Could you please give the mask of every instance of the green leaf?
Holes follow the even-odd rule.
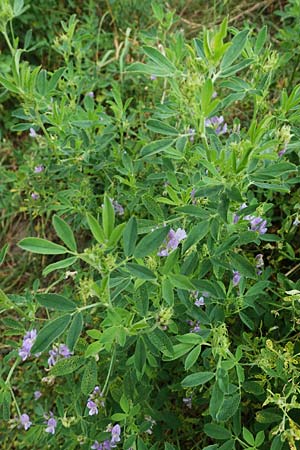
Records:
[[[182,207],[178,207],[175,209],[177,212],[181,212],[185,214],[193,216],[203,218],[201,219],[206,219],[208,216],[208,211],[203,208],[193,205],[189,205]]]
[[[46,254],[51,255],[68,253],[69,251],[68,249],[58,244],[52,242],[45,239],[39,238],[25,238],[18,243],[18,246],[24,250],[40,254]]]
[[[175,139],[162,139],[150,143],[145,145],[141,150],[140,154],[142,158],[145,158],[161,152],[167,149],[172,146],[175,141],[173,140]]]
[[[222,60],[220,67],[222,71],[232,65],[232,64],[239,56],[242,52],[245,46],[249,32],[247,29],[242,31],[235,35],[232,41],[231,45],[227,50]]]
[[[37,353],[42,352],[48,348],[64,331],[68,325],[71,319],[71,315],[64,315],[48,323],[42,329],[39,333],[33,346],[30,352],[34,354]]]
[[[202,112],[204,116],[208,115],[210,111],[210,106],[212,102],[213,89],[213,85],[212,80],[208,78],[205,82],[202,88],[201,93],[201,100]]]
[[[102,224],[104,232],[105,235],[108,240],[114,228],[115,216],[115,214],[114,209],[111,201],[107,194],[104,195],[104,200],[102,218]]]
[[[94,237],[98,243],[103,244],[105,241],[105,237],[104,232],[101,226],[98,222],[91,214],[87,214],[87,221],[90,229]]]
[[[261,49],[262,50],[267,38],[267,26],[265,25],[259,32],[255,43],[254,50],[255,54],[258,55],[261,53]]]
[[[67,247],[74,252],[77,252],[77,247],[73,232],[72,231],[69,225],[62,219],[58,216],[54,214],[52,221],[55,230],[57,234]]]
[[[174,304],[174,294],[172,285],[170,281],[167,278],[162,280],[162,296],[169,306],[173,306]]]
[[[84,371],[81,383],[81,390],[84,395],[88,396],[97,384],[97,364],[95,358],[91,358],[87,363]]]
[[[5,244],[1,250],[0,253],[0,265],[2,264],[5,258],[8,248],[8,244]]]
[[[156,278],[155,274],[149,269],[147,267],[133,263],[127,263],[125,267],[130,273],[133,276],[140,279],[147,280],[155,280]]]
[[[159,51],[156,48],[148,46],[143,47],[143,49],[146,54],[154,63],[157,67],[169,72],[170,75],[172,75],[176,72],[176,68],[172,62],[170,61]]]
[[[133,253],[135,248],[137,237],[137,222],[135,218],[136,217],[131,217],[126,226],[123,232],[123,239],[124,253],[126,257],[131,256]]]
[[[168,277],[169,280],[172,285],[173,286],[179,289],[187,290],[191,290],[195,289],[195,287],[193,283],[191,282],[189,278],[184,275],[180,274],[169,274]]]
[[[209,220],[201,222],[192,228],[184,242],[183,247],[183,252],[186,252],[189,248],[197,243],[204,238],[207,234],[209,230]]]
[[[122,224],[117,225],[113,230],[107,243],[107,247],[110,248],[114,248],[117,244],[121,237],[126,224],[124,223],[120,223]]]
[[[179,133],[178,133],[177,129],[163,122],[158,120],[150,119],[146,124],[147,128],[156,133],[169,136],[178,136]]]
[[[231,438],[231,434],[229,430],[228,430],[224,427],[223,426],[212,423],[208,423],[204,425],[204,431],[206,435],[214,439],[225,440],[229,439]]]
[[[46,267],[42,272],[43,276],[46,276],[52,272],[56,270],[66,268],[70,266],[76,262],[77,261],[77,257],[76,256],[74,257],[67,258],[57,262],[51,264]]]
[[[188,354],[185,360],[185,369],[186,371],[191,369],[198,359],[201,349],[201,345],[198,345]]]
[[[61,360],[57,361],[55,365],[51,368],[50,373],[51,375],[58,376],[62,376],[70,374],[74,372],[84,364],[86,360],[81,356],[69,356],[71,357],[61,359]]]
[[[249,262],[247,258],[237,253],[231,252],[230,254],[230,258],[233,270],[237,270],[243,275],[250,278],[256,278],[256,274],[255,267]]]
[[[47,308],[51,308],[58,311],[73,311],[77,308],[77,304],[75,303],[71,300],[61,295],[48,293],[49,294],[38,294],[37,293],[36,298],[39,304]]]
[[[250,317],[246,316],[248,315],[246,314],[241,311],[239,313],[240,318],[245,325],[252,331],[256,330],[255,329],[255,325],[253,321]]]
[[[145,368],[146,360],[146,349],[145,344],[142,338],[143,337],[138,337],[135,348],[134,359],[134,364],[136,369],[138,373],[143,374]]]
[[[243,438],[246,442],[252,446],[256,445],[255,444],[255,440],[253,435],[252,434],[247,428],[243,427]]]
[[[70,350],[71,352],[74,349],[83,327],[84,322],[83,321],[83,316],[81,312],[79,312],[73,316],[70,327],[67,334],[66,340],[66,344]]]
[[[98,341],[94,342],[88,346],[85,352],[85,357],[93,356],[97,354],[101,351],[103,350],[104,346],[102,342]]]
[[[18,94],[19,94],[19,88],[12,82],[8,80],[3,76],[0,75],[0,85],[1,83],[4,87],[6,89],[11,92]]]
[[[192,374],[185,377],[181,384],[185,388],[198,386],[206,383],[215,377],[215,375],[213,372],[205,371],[203,372],[197,372]]]
[[[163,353],[172,356],[174,352],[173,350],[173,346],[172,342],[169,338],[166,333],[164,333],[161,329],[157,328],[154,331],[147,335],[152,344],[159,350]]]
[[[149,255],[155,251],[163,242],[167,236],[170,228],[171,227],[167,226],[155,230],[141,239],[135,249],[134,254],[134,258],[141,258]]]

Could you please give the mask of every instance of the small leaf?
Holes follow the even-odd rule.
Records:
[[[39,304],[47,308],[51,308],[58,311],[73,311],[77,308],[77,304],[75,303],[71,300],[61,295],[48,293],[50,294],[38,294],[37,293],[36,298]]]
[[[155,141],[145,145],[141,150],[140,155],[144,158],[148,157],[161,152],[167,149],[172,146],[175,141],[173,140],[175,139],[161,139],[156,141]]]
[[[105,237],[104,232],[101,226],[98,222],[91,214],[87,214],[87,221],[90,229],[94,237],[97,241],[98,243],[103,244],[105,241]]]
[[[62,219],[58,216],[54,214],[52,221],[55,230],[57,234],[67,247],[74,252],[77,252],[77,247],[73,232],[72,231],[69,225]]]
[[[192,374],[185,377],[181,384],[182,384],[182,386],[186,388],[189,387],[193,387],[204,384],[211,380],[216,375],[212,372],[205,371],[203,372],[197,372]]]
[[[43,270],[42,274],[45,276],[56,270],[66,268],[70,266],[76,262],[77,261],[77,257],[72,257],[53,263],[49,265]]]
[[[8,248],[8,244],[5,244],[1,250],[0,253],[0,265],[2,264],[5,258]]]
[[[249,32],[247,29],[242,31],[235,35],[232,41],[231,45],[226,52],[222,60],[220,67],[222,71],[232,65],[232,64],[238,57],[242,52],[245,46]]]
[[[46,254],[51,255],[68,253],[69,251],[68,249],[60,245],[47,240],[46,239],[29,237],[30,238],[25,238],[18,243],[18,246],[24,250],[40,254]]]
[[[156,278],[155,274],[149,269],[147,267],[133,263],[128,263],[125,267],[130,273],[132,275],[137,278],[147,280],[155,280]]]
[[[157,67],[170,72],[170,74],[174,74],[176,72],[176,68],[171,61],[170,61],[159,51],[156,48],[148,46],[143,47],[143,49],[146,54],[157,66]]]
[[[145,344],[142,337],[139,337],[136,343],[134,357],[134,361],[135,367],[138,373],[143,374],[145,368],[146,360],[146,349]]]
[[[64,315],[52,321],[47,323],[47,325],[43,327],[39,333],[33,346],[30,352],[34,354],[37,353],[42,352],[48,348],[64,331],[68,325],[71,319],[71,315]]]
[[[114,208],[113,207],[112,202],[106,193],[104,196],[104,200],[102,218],[102,224],[104,232],[105,235],[108,240],[114,228],[115,216]]]
[[[81,312],[77,313],[73,317],[69,330],[67,334],[66,343],[67,347],[72,351],[74,349],[83,327],[83,316]]]
[[[187,290],[191,290],[195,289],[195,287],[193,283],[189,280],[189,278],[184,275],[180,274],[170,274],[169,273],[168,278],[172,285],[173,286],[179,289]]]
[[[169,136],[178,136],[179,133],[178,133],[177,129],[163,122],[158,120],[150,119],[146,124],[147,128],[156,133]]]
[[[162,244],[168,233],[170,228],[167,226],[155,230],[151,233],[142,238],[138,244],[134,252],[134,256],[137,258],[141,258],[149,255],[159,248],[158,247]]]
[[[125,256],[127,257],[132,255],[134,251],[136,243],[137,237],[137,222],[135,218],[136,217],[131,217],[126,226],[123,232],[123,243]]]
[[[209,230],[209,220],[201,222],[192,228],[183,244],[183,252],[186,252],[189,248],[197,243],[205,237]]]
[[[81,383],[81,390],[84,395],[89,395],[94,388],[97,384],[97,364],[95,360],[95,358],[91,358],[87,363],[84,371]]]
[[[62,376],[67,375],[72,373],[82,366],[85,362],[87,360],[81,356],[69,356],[71,357],[60,359],[62,360],[57,361],[55,365],[51,368],[50,373],[51,375],[58,376]]]
[[[198,359],[201,349],[201,345],[197,346],[187,355],[187,356],[185,360],[185,369],[186,371],[190,369],[191,369]]]
[[[231,438],[231,434],[229,430],[228,430],[224,427],[223,426],[212,423],[208,423],[204,425],[204,431],[206,435],[214,439],[225,440],[229,439]]]

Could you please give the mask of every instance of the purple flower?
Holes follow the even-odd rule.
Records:
[[[187,237],[186,233],[184,229],[178,228],[175,232],[172,228],[169,232],[165,243],[163,248],[158,252],[158,256],[168,256],[170,250],[172,250],[176,249],[181,241]]]
[[[300,223],[300,221],[298,217],[296,217],[293,222],[294,227],[295,226],[298,226]]]
[[[190,194],[191,200],[192,200],[192,204],[195,205],[196,203],[195,195],[196,191],[196,190],[197,189],[193,188]]]
[[[26,335],[24,336],[22,346],[18,353],[22,360],[23,361],[24,361],[30,356],[30,352],[36,338],[37,334],[36,328],[24,334]]]
[[[206,127],[210,127],[214,129],[217,135],[221,135],[226,133],[227,131],[227,123],[224,122],[224,117],[222,116],[219,117],[215,116],[211,117],[213,118],[207,119],[205,121],[205,125]]]
[[[214,91],[212,95],[212,97],[213,99],[217,97],[217,95],[218,95],[216,91]]]
[[[122,216],[124,214],[124,210],[123,206],[116,201],[117,200],[111,199],[110,199],[115,212],[117,214],[120,216]]]
[[[38,136],[35,130],[33,129],[35,128],[30,128],[29,131],[30,131],[29,134],[30,137],[35,138]]]
[[[260,217],[256,217],[254,216],[250,221],[251,231],[256,231],[260,234],[265,234],[267,231],[267,226],[266,228],[267,221]]]
[[[257,275],[261,275],[262,274],[262,270],[260,270],[264,267],[263,254],[259,254],[255,256],[256,263]]]
[[[34,399],[37,400],[42,396],[42,393],[41,392],[37,390],[37,391],[34,392]]]
[[[89,399],[87,403],[87,407],[89,410],[89,415],[91,416],[93,415],[97,415],[99,411],[97,405],[94,401],[90,400]]]
[[[196,333],[200,332],[201,328],[200,327],[200,322],[198,321],[190,321],[192,320],[188,321],[189,325],[191,326],[190,333]]]
[[[86,94],[86,95],[92,98],[94,98],[94,93],[95,92],[91,91]]]
[[[104,448],[102,443],[100,443],[96,440],[92,446],[91,445],[91,449],[96,450],[103,450]],[[109,442],[108,440],[107,442]]]
[[[50,418],[49,416],[47,417],[46,415],[47,421],[45,422],[47,425],[47,426],[45,430],[46,432],[51,434],[55,434],[55,430],[57,425],[57,422],[52,412],[50,412]]]
[[[157,79],[157,76],[153,74],[150,76],[150,80],[154,81],[155,80]]]
[[[189,398],[183,398],[182,400],[186,407],[190,409],[192,409],[192,397],[187,397]]]
[[[278,156],[281,157],[286,153],[287,149],[285,146],[283,149],[282,149],[278,152]]]
[[[188,130],[189,136],[190,134],[189,140],[192,144],[194,142],[195,130],[196,129],[190,128]]]
[[[39,195],[39,194],[35,192],[31,194],[31,198],[34,200],[38,200],[40,196]]]
[[[34,168],[34,173],[40,173],[44,171],[44,167],[43,165],[39,165]]]
[[[51,350],[49,350],[49,354],[48,363],[49,367],[50,367],[54,366],[59,359],[71,357],[72,353],[65,344],[61,344],[57,347],[56,345],[53,346]]]
[[[25,413],[20,416],[20,422],[23,427],[24,427],[25,431],[29,429],[32,424],[32,422],[30,420],[29,416]]]
[[[196,299],[196,302],[195,300],[194,305],[198,307],[203,306],[205,305],[205,301],[203,296],[199,297],[201,298]]]
[[[239,283],[241,279],[241,274],[237,271],[233,271],[233,277],[232,282],[233,280],[233,286],[237,286]]]
[[[120,439],[121,429],[119,424],[117,424],[113,426],[111,430],[111,439],[110,444],[112,448],[116,447],[116,443],[120,442]]]

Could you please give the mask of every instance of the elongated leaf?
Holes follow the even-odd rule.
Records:
[[[5,258],[8,248],[8,244],[5,244],[1,250],[0,253],[0,265],[2,264]]]
[[[195,287],[193,283],[189,280],[189,278],[184,275],[180,274],[169,274],[168,277],[169,280],[174,287],[185,290],[191,290],[195,289]]]
[[[69,225],[62,219],[58,216],[54,214],[52,222],[55,230],[57,234],[60,238],[67,246],[68,248],[74,252],[78,251],[77,250],[77,247],[73,232],[72,231]]]
[[[185,360],[185,369],[186,371],[191,369],[198,359],[201,350],[201,346],[199,345],[200,346],[196,346],[187,356]]]
[[[209,220],[201,222],[200,223],[192,228],[183,244],[183,252],[186,252],[189,248],[197,243],[202,239],[205,237],[209,230]]]
[[[71,315],[64,315],[50,322],[39,332],[35,342],[31,350],[33,354],[37,353],[42,352],[48,348],[64,331],[68,325],[71,319]]]
[[[169,279],[168,280],[167,278],[162,280],[162,296],[167,303],[171,306],[173,306],[174,302],[174,294],[173,287]]]
[[[69,330],[67,334],[66,343],[71,352],[73,350],[81,333],[83,326],[83,316],[81,312],[77,313],[73,317]]]
[[[245,46],[249,32],[250,31],[246,29],[238,33],[233,39],[231,45],[226,52],[222,60],[220,67],[223,71],[231,65],[238,57],[242,52]]]
[[[137,278],[147,280],[152,280],[156,279],[156,277],[154,273],[151,270],[144,266],[133,263],[128,263],[125,267],[130,273],[132,275]]]
[[[232,252],[231,251],[230,257],[232,265],[235,268],[232,270],[238,270],[241,274],[251,278],[256,278],[256,273],[255,269],[251,263],[243,256],[239,254]]]
[[[204,425],[204,430],[205,434],[214,439],[226,440],[231,438],[231,434],[229,430],[228,430],[224,427],[223,426],[211,423],[208,423]]]
[[[149,255],[159,248],[158,247],[162,244],[162,243],[166,237],[169,231],[169,227],[167,226],[168,227],[163,227],[155,230],[141,239],[136,248],[134,252],[134,256],[137,258],[141,258],[145,256]]]
[[[77,257],[76,256],[74,257],[67,258],[65,259],[49,265],[42,271],[43,275],[46,276],[52,272],[56,270],[66,268],[70,266],[76,262],[77,261]]]
[[[105,237],[104,232],[101,226],[98,222],[91,214],[87,214],[87,219],[89,227],[94,237],[97,241],[98,243],[103,244],[105,241]]]
[[[70,374],[74,372],[83,365],[86,361],[84,357],[74,355],[76,356],[71,356],[67,358],[62,359],[56,362],[56,363],[51,369],[50,374],[56,376],[61,376]]]
[[[178,136],[178,131],[174,127],[167,124],[163,122],[158,120],[150,119],[146,124],[147,128],[156,133],[169,136]]]
[[[175,142],[174,139],[162,139],[150,143],[145,145],[141,150],[141,156],[144,158],[148,157],[161,152],[167,149],[172,146],[173,143]]]
[[[134,360],[135,367],[138,373],[143,374],[145,368],[146,360],[146,353],[147,355],[145,344],[141,336],[137,340],[135,349]]]
[[[157,66],[157,67],[167,71],[169,71],[170,74],[174,74],[176,72],[176,68],[172,62],[170,61],[159,51],[156,48],[148,46],[146,46],[142,48],[146,54]]]
[[[117,225],[113,230],[107,243],[107,247],[110,248],[114,248],[117,244],[121,237],[124,229],[126,225],[125,223],[120,223],[122,224]]]
[[[104,201],[102,217],[102,224],[104,232],[105,235],[107,239],[109,238],[111,234],[113,229],[114,229],[115,215],[114,209],[111,201],[107,194],[105,194],[104,197]]]
[[[81,383],[81,390],[84,395],[88,396],[97,384],[97,364],[95,358],[90,358],[87,363],[84,372]]]
[[[77,308],[77,304],[71,300],[61,295],[48,293],[49,294],[38,294],[37,293],[36,298],[39,304],[47,308],[50,308],[59,311],[73,311]]]
[[[212,372],[197,372],[192,374],[185,377],[181,384],[182,384],[183,387],[194,387],[199,385],[204,384],[211,380],[216,375]]]
[[[47,240],[46,239],[29,237],[30,238],[25,238],[18,243],[18,246],[24,250],[40,254],[46,254],[51,255],[68,253],[69,251],[68,249],[60,245]]]
[[[124,252],[126,257],[131,256],[133,253],[135,248],[137,237],[137,222],[135,218],[136,217],[131,217],[126,226],[123,232],[123,238]]]

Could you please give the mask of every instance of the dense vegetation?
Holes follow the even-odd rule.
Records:
[[[186,0],[160,1],[0,0],[0,68],[1,145],[0,190],[1,219],[0,328],[0,449],[37,449],[212,450],[297,450],[300,442],[300,320],[299,243],[300,207],[299,170],[300,104],[300,0],[255,2]]]

